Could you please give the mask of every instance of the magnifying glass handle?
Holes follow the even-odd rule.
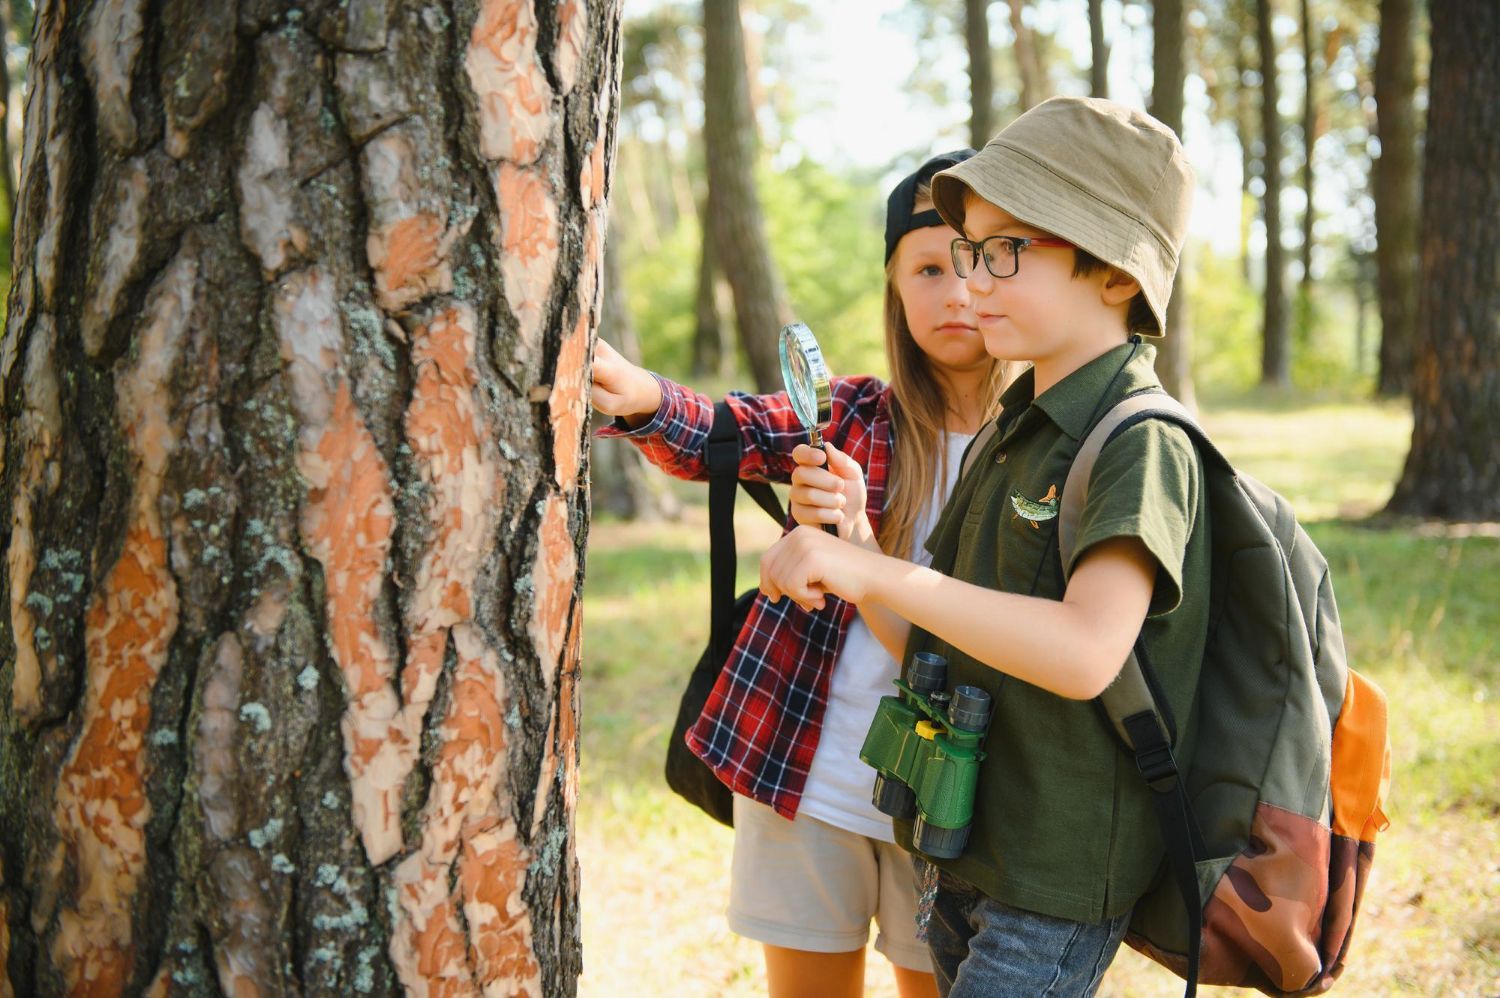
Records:
[[[821,436],[821,434],[817,428],[813,428],[809,430],[809,445],[825,452],[825,464],[827,451]],[[822,528],[825,532],[837,537],[838,533],[837,527],[833,524],[823,524]]]

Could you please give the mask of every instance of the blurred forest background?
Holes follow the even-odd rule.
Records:
[[[773,335],[793,317],[815,330],[835,373],[883,373],[881,239],[886,191],[932,153],[984,142],[1018,113],[1053,94],[1102,95],[1145,108],[1180,132],[1199,177],[1195,219],[1158,366],[1166,386],[1193,405],[1233,461],[1288,495],[1334,568],[1352,661],[1389,692],[1396,761],[1393,826],[1381,839],[1344,994],[1500,994],[1500,712],[1495,709],[1500,582],[1500,257],[1495,236],[1500,218],[1500,18],[1485,0],[893,0],[816,4],[799,0],[626,1],[621,113],[601,336],[653,369],[707,392],[779,389]],[[585,944],[584,993],[763,994],[759,949],[724,927],[731,834],[672,796],[659,773],[680,690],[708,635],[705,490],[642,467],[628,444],[599,440],[593,454],[594,493],[585,621],[583,781],[580,818]],[[1171,994],[1181,985],[1131,953],[1109,972],[1106,995]],[[751,503],[740,504],[741,588],[755,584],[757,555],[779,532]],[[871,956],[869,993],[895,994],[883,958]]]
[[[1500,588],[1500,5],[1493,0],[687,0],[628,0],[602,336],[652,368],[708,392],[778,389],[774,332],[794,316],[816,331],[835,373],[886,373],[881,344],[883,211],[889,185],[936,151],[983,143],[1018,113],[1053,94],[1096,94],[1144,107],[1179,131],[1199,174],[1196,215],[1159,364],[1165,385],[1198,409],[1227,454],[1291,499],[1334,568],[1352,663],[1379,681],[1391,697],[1396,787],[1343,994],[1500,994],[1500,713],[1495,706]],[[593,448],[594,511],[586,594],[580,852],[584,869],[585,994],[761,994],[760,951],[724,928],[730,834],[670,795],[658,774],[681,687],[708,634],[705,490],[643,469],[631,448],[610,440]],[[33,13],[30,0],[0,0],[6,72],[0,73],[0,274],[9,275],[15,179],[26,100],[25,73]],[[1105,994],[1173,994],[1178,984],[1131,954],[1110,971]],[[741,513],[741,586],[753,584],[756,556],[779,532],[747,503]],[[871,959],[870,993],[895,994],[882,959]]]

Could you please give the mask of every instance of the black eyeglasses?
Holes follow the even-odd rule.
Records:
[[[1030,246],[1065,248],[1071,248],[1075,245],[1065,240],[1048,237],[1018,237],[1002,235],[994,235],[978,242],[962,237],[954,238],[951,243],[951,256],[956,275],[962,279],[970,276],[978,260],[983,257],[987,271],[997,279],[1007,278],[1018,273],[1020,253]]]

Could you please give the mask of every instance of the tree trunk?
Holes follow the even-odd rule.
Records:
[[[1088,11],[1090,27],[1091,51],[1091,67],[1090,72],[1091,96],[1098,98],[1109,98],[1108,69],[1110,50],[1105,34],[1102,9],[1104,0],[1088,0]]]
[[[539,24],[530,4],[327,2],[102,0],[93,4],[41,3],[36,15],[17,224],[18,256],[1,356],[6,568],[0,579],[0,719],[5,753],[0,771],[0,956],[15,994],[572,994],[581,961],[572,821],[577,787],[579,596],[588,517],[586,388],[613,149],[619,48],[619,4],[556,4]]]
[[[1300,251],[1302,272],[1301,284],[1304,294],[1311,286],[1311,271],[1314,240],[1313,232],[1315,219],[1314,196],[1314,155],[1318,134],[1316,112],[1316,85],[1310,4],[1310,0],[1300,0],[1301,29],[1303,49],[1304,83],[1302,117],[1302,131],[1304,143],[1302,182],[1306,203],[1302,219],[1302,239]]]
[[[749,97],[744,40],[738,0],[704,0],[705,107],[704,138],[712,205],[711,230],[719,260],[733,292],[738,332],[757,390],[765,393],[781,389],[777,337],[781,326],[792,320],[786,294],[770,252],[755,177],[758,137]]]
[[[990,0],[965,0],[965,34],[969,65],[971,111],[970,124],[970,147],[976,150],[982,149],[995,132],[993,114],[993,75],[992,54],[987,17]]]
[[[1285,290],[1285,253],[1281,228],[1282,146],[1281,123],[1277,109],[1278,91],[1275,42],[1272,32],[1273,0],[1256,0],[1259,65],[1262,78],[1262,130],[1264,149],[1264,188],[1263,212],[1266,234],[1262,362],[1261,382],[1268,385],[1285,386],[1290,383],[1290,356],[1288,340],[1288,308]]]
[[[1184,49],[1186,14],[1184,0],[1155,0],[1153,7],[1153,83],[1150,108],[1152,115],[1181,136],[1184,105],[1185,70]],[[1192,349],[1192,328],[1188,302],[1189,296],[1188,247],[1184,243],[1168,308],[1169,326],[1158,346],[1156,368],[1163,387],[1192,411],[1197,410],[1191,363]]]
[[[1500,8],[1490,0],[1451,0],[1431,7],[1431,73],[1422,203],[1423,228],[1416,353],[1412,390],[1414,421],[1411,449],[1389,508],[1394,512],[1452,520],[1500,520],[1500,366],[1500,234],[1494,223],[1500,216],[1500,102],[1474,97],[1500,92]]]
[[[3,253],[8,260],[11,249],[11,235],[14,227],[15,185],[10,139],[10,71],[8,59],[9,11],[7,2],[0,2],[0,196],[4,197],[7,220]]]
[[[647,469],[645,460],[635,446],[623,440],[609,439],[596,442],[591,454],[591,492],[595,512],[603,511],[627,520],[654,520],[677,515],[679,508],[659,475]],[[617,229],[606,245],[598,335],[634,363],[641,363],[641,350],[629,308],[619,257]],[[608,418],[595,413],[593,423],[596,428],[610,422]]]
[[[1049,95],[1036,43],[1030,28],[1025,24],[1023,14],[1026,0],[1007,0],[1014,37],[1014,45],[1020,82],[1020,111],[1025,112]]]
[[[1246,82],[1249,71],[1249,63],[1244,42],[1236,38],[1236,86],[1234,90],[1236,132],[1240,147],[1242,171],[1239,252],[1242,277],[1248,285],[1252,280],[1250,244],[1255,202],[1251,186],[1255,167],[1254,146],[1255,118],[1251,91]],[[1235,5],[1240,16],[1244,14],[1243,5]],[[1242,19],[1242,26],[1246,28],[1246,37],[1250,26]]]
[[[1377,291],[1381,324],[1377,394],[1388,397],[1404,394],[1411,389],[1414,344],[1416,339],[1419,256],[1419,175],[1417,159],[1417,115],[1415,107],[1415,37],[1417,17],[1416,0],[1382,0],[1380,38],[1374,76],[1380,155],[1374,164],[1373,187],[1377,233]]]
[[[735,343],[727,323],[722,320],[725,308],[721,307],[721,282],[715,242],[710,231],[711,211],[705,199],[699,213],[700,229],[702,233],[695,301],[695,324],[691,370],[695,377],[731,378],[735,369]]]

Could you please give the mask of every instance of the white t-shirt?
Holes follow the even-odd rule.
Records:
[[[857,757],[881,697],[894,694],[899,665],[869,630],[862,616],[856,613],[849,627],[831,675],[827,708],[798,811],[833,825],[881,841],[894,842],[891,819],[875,808],[871,800],[875,771]],[[916,525],[911,562],[926,566],[932,560],[924,545],[959,474],[962,454],[974,435],[946,433],[947,454],[946,479],[935,482],[932,494]]]

